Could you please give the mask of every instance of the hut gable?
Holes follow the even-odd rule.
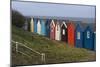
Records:
[[[61,25],[62,28],[63,25],[67,28],[66,22],[64,20]]]
[[[50,27],[55,27],[55,23],[53,19],[50,24]]]
[[[93,33],[92,29],[91,29],[91,27],[89,26],[86,27],[86,29],[84,30],[84,33],[87,33],[87,37],[90,37],[88,36],[89,35],[89,33],[91,34],[91,33]],[[90,36],[91,37],[91,36]]]

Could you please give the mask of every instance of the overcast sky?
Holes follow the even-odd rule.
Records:
[[[95,7],[93,6],[87,6],[73,5],[58,4],[45,3],[41,3],[31,2],[24,2],[12,1],[12,9],[14,9],[18,11],[24,15],[25,16],[50,16],[65,17],[75,17],[90,18],[95,18]]]

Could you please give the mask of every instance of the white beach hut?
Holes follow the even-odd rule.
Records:
[[[60,41],[61,39],[61,32],[60,23],[57,21],[55,28],[55,40],[56,40]]]

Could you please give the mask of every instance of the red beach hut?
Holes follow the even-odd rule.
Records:
[[[74,47],[75,43],[75,26],[73,22],[74,21],[69,21],[68,26],[68,42],[69,46]]]

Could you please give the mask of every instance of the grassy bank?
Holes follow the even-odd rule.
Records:
[[[19,49],[23,52],[29,55],[30,57],[24,55],[20,53],[16,53],[15,48],[15,47],[14,43],[11,43],[12,47],[12,64],[15,65],[24,65],[37,64],[45,64],[58,63],[68,62],[72,62],[87,61],[95,61],[95,53],[96,52],[85,49],[81,48],[77,48],[69,47],[67,43],[60,41],[50,40],[49,38],[33,33],[31,33],[27,31],[25,31],[14,26],[12,26],[12,40],[20,42],[37,51],[41,53],[45,53],[47,55],[45,56],[46,60],[45,63],[42,62],[41,60],[41,56],[25,48],[20,46]]]

